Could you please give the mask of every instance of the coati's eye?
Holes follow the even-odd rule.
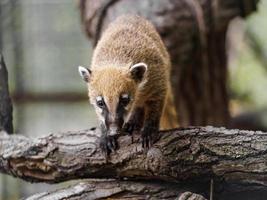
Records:
[[[105,105],[103,98],[101,96],[97,96],[99,97],[96,97],[96,103],[99,108],[103,108]]]
[[[122,96],[121,94],[120,100],[120,104],[124,106],[127,106],[130,101],[130,98],[128,94],[123,94]]]
[[[103,108],[104,107],[104,103],[101,99],[100,101],[97,101],[97,105],[98,107]]]

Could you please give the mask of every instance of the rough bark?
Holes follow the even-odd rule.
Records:
[[[226,85],[227,74],[225,44],[225,38],[227,27],[231,19],[237,16],[246,16],[256,9],[257,0],[203,0],[199,1],[195,0],[181,0],[177,1],[169,0],[162,1],[162,0],[101,0],[97,1],[91,0],[80,0],[81,19],[87,36],[97,42],[102,32],[113,19],[122,14],[129,13],[138,14],[147,18],[153,23],[163,39],[171,56],[173,65],[172,80],[176,103],[177,111],[179,115],[179,121],[182,126],[195,125],[204,125],[227,126],[229,120],[228,101],[228,97]],[[213,111],[216,106],[216,112]]]
[[[0,130],[2,129],[9,133],[13,133],[12,114],[12,104],[11,99],[9,95],[8,82],[8,74],[4,60],[4,59],[1,53],[0,54]]]
[[[62,200],[66,199],[71,200],[106,199],[125,199],[129,200],[144,199],[156,199],[175,200],[173,199],[182,200],[190,199],[193,200],[206,200],[203,196],[189,192],[185,192],[185,190],[180,190],[181,186],[179,185],[164,183],[146,183],[126,181],[104,180],[93,180],[89,181],[84,181],[78,184],[71,186],[67,188],[61,189],[51,192],[46,192],[34,195],[24,200]]]
[[[107,159],[99,148],[98,142],[99,138],[97,135],[98,130],[92,130],[76,132],[69,132],[64,134],[52,135],[34,140],[21,136],[0,136],[0,168],[1,172],[15,176],[31,182],[44,182],[55,183],[73,179],[84,178],[127,178],[133,180],[160,180],[172,182],[195,182],[208,183],[212,177],[215,181],[223,181],[226,185],[232,183],[247,184],[253,188],[254,183],[258,187],[266,188],[267,163],[266,165],[267,149],[267,133],[250,131],[228,130],[222,128],[203,127],[197,128],[180,129],[162,132],[158,141],[145,153],[140,144],[134,137],[134,143],[131,142],[131,137],[127,136],[121,136],[118,141],[121,148]]]

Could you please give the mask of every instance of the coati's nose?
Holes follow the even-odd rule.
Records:
[[[109,135],[112,135],[110,136],[118,134],[118,126],[114,123],[112,123],[109,128]]]
[[[113,113],[111,111],[107,117],[105,122],[107,127],[109,131],[110,136],[111,135],[115,135],[118,134],[122,127],[124,121],[122,117],[120,117],[117,113]]]

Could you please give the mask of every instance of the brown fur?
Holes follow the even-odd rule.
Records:
[[[120,17],[112,23],[103,34],[94,51],[91,67],[92,73],[92,81],[88,84],[89,88],[89,96],[93,104],[97,95],[103,95],[107,101],[109,109],[114,110],[117,102],[117,97],[123,92],[130,92],[134,98],[133,102],[127,107],[133,112],[135,108],[140,107],[145,109],[145,120],[159,116],[160,117],[160,129],[170,129],[178,126],[176,114],[170,84],[170,59],[165,47],[160,37],[152,25],[146,20],[138,16],[130,15],[126,15]],[[140,62],[146,63],[148,68],[145,74],[143,86],[139,86],[131,77],[129,71],[129,67]]]

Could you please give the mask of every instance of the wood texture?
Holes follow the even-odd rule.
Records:
[[[106,199],[118,199],[137,200],[148,199],[183,200],[189,199],[193,200],[206,200],[203,196],[193,193],[178,189],[182,186],[165,183],[146,183],[126,181],[104,180],[93,180],[89,181],[82,181],[81,183],[51,192],[46,192],[34,195],[24,200],[62,200],[66,199],[71,200]]]
[[[222,128],[203,127],[199,128],[178,129],[170,131],[162,132],[160,139],[146,153],[141,147],[140,141],[132,143],[130,136],[121,136],[119,139],[119,144],[121,148],[107,159],[100,149],[98,143],[99,137],[96,136],[98,130],[92,130],[52,135],[33,140],[22,136],[0,136],[0,168],[1,172],[15,176],[31,182],[48,182],[53,183],[80,178],[127,178],[133,180],[162,180],[172,182],[189,182],[196,181],[206,183],[212,178],[219,181],[222,180],[228,183],[241,183],[257,184],[262,187],[266,187],[267,163],[266,165],[267,149],[267,133],[257,132],[233,130],[227,130]]]

